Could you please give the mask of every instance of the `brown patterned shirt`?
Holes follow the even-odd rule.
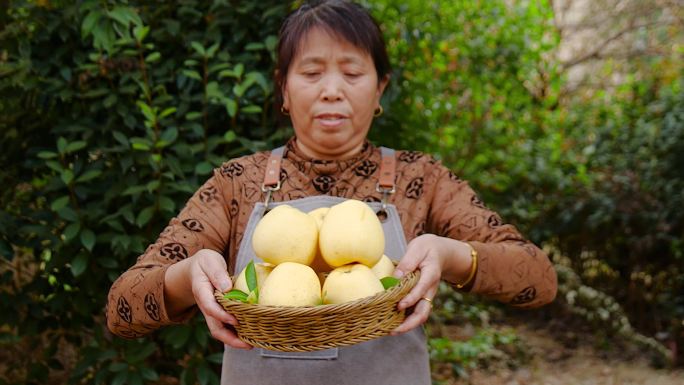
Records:
[[[486,208],[468,184],[431,157],[420,152],[396,151],[396,192],[390,196],[390,202],[398,208],[407,242],[425,232],[469,242],[479,254],[478,270],[470,291],[520,307],[539,306],[552,301],[556,293],[556,274],[545,253],[522,237],[512,225],[503,224],[498,214]],[[108,295],[107,320],[109,329],[115,334],[126,337],[138,337],[162,326],[180,322],[192,315],[193,310],[180,320],[169,320],[164,304],[164,275],[169,266],[205,248],[220,252],[226,257],[231,274],[234,270],[237,251],[254,204],[264,199],[261,186],[270,152],[261,152],[229,161],[214,171],[213,176],[192,196],[178,216],[172,219],[156,241],[138,258],[137,262],[114,282]],[[328,195],[370,201],[380,201],[382,195],[376,191],[381,156],[380,149],[367,142],[358,156],[340,161],[327,161],[311,159],[302,154],[291,139],[286,146],[280,176],[282,187],[272,195],[274,201],[292,200],[314,195]]]

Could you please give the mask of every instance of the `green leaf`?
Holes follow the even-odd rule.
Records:
[[[132,144],[132,148],[135,150],[144,151],[149,151],[151,148],[148,144],[140,142],[136,142]]]
[[[153,180],[147,183],[146,188],[146,190],[150,193],[151,193],[157,190],[159,187],[161,183],[160,180],[156,179],[157,180]]]
[[[205,48],[200,43],[196,41],[193,41],[190,43],[192,48],[199,54],[204,57],[206,54]]]
[[[81,37],[84,38],[91,34],[92,30],[103,14],[99,10],[95,9],[88,13],[83,20],[81,26]]]
[[[252,83],[256,83],[261,87],[264,92],[265,93],[269,93],[271,88],[268,82],[262,73],[254,71],[249,73],[246,76],[246,80],[250,81],[250,85]]]
[[[246,275],[245,275],[247,286],[250,292],[252,292],[256,291],[258,287],[257,284],[257,278],[255,266],[253,262],[254,261],[250,261],[246,267]]]
[[[265,40],[265,45],[268,51],[274,51],[277,46],[278,38],[274,35],[269,35]]]
[[[139,368],[142,378],[148,381],[156,381],[160,378],[159,377],[158,373],[154,370],[150,368],[145,367],[141,367]]]
[[[64,170],[62,166],[59,162],[50,160],[45,162],[46,166],[55,171],[60,173]]]
[[[122,195],[138,195],[142,192],[143,192],[147,189],[147,185],[139,185],[137,186],[132,186],[123,191]]]
[[[243,113],[251,114],[260,113],[262,112],[262,108],[260,106],[254,105],[251,105],[244,107],[242,110]]]
[[[242,83],[234,85],[233,89],[233,93],[239,98],[241,98],[244,94],[248,88],[249,86],[246,81]]]
[[[72,171],[68,169],[64,170],[63,170],[60,177],[64,184],[68,186],[73,180],[74,179],[74,175]]]
[[[57,147],[60,154],[64,154],[66,150],[68,144],[67,140],[63,137],[59,137],[57,141]]]
[[[237,104],[234,99],[226,98],[225,102],[226,104],[226,108],[228,115],[232,118],[236,116],[237,110]]]
[[[93,231],[89,229],[84,229],[81,233],[80,238],[83,245],[88,251],[92,251],[96,241],[96,237]]]
[[[235,289],[233,289],[228,292],[224,294],[224,298],[230,300],[235,300],[243,302],[247,302],[247,294],[242,291]]]
[[[84,182],[89,181],[98,177],[102,174],[101,170],[88,170],[77,178],[76,181],[79,182]]]
[[[133,353],[129,354],[127,358],[129,362],[138,362],[142,361],[156,351],[156,345],[152,343],[148,343],[142,348],[135,349]]]
[[[222,79],[226,77],[237,78],[239,77],[235,71],[233,70],[235,69],[227,69],[219,72],[219,79]]]
[[[223,353],[221,352],[217,352],[219,353],[214,353],[209,355],[205,357],[206,361],[216,364],[221,364],[223,359]]]
[[[238,63],[234,68],[235,75],[239,78],[243,75],[244,71],[244,64],[242,63]]]
[[[146,103],[142,101],[138,101],[136,104],[140,109],[140,110],[144,116],[148,121],[155,121],[156,119],[153,109]]]
[[[164,196],[160,196],[159,199],[159,205],[160,209],[161,209],[168,212],[174,212],[176,208],[175,202],[171,199],[168,197]]]
[[[118,142],[127,147],[129,146],[129,142],[127,137],[122,133],[119,131],[114,130],[112,133],[114,137]]]
[[[80,276],[86,269],[88,265],[89,255],[88,253],[80,253],[72,260],[70,268],[73,276],[76,277]]]
[[[122,6],[115,6],[112,10],[108,12],[108,16],[121,24],[125,27],[129,27],[130,23],[132,23],[138,26],[142,25],[142,21],[135,11],[131,8]]]
[[[150,54],[144,59],[146,63],[153,63],[160,60],[161,58],[161,54],[158,52],[154,52]]]
[[[168,128],[162,132],[161,137],[160,139],[165,142],[170,143],[171,143],[175,142],[178,137],[178,129],[175,127],[170,127]]]
[[[195,174],[200,175],[205,175],[210,174],[213,169],[213,165],[208,162],[204,161],[197,164],[195,168]]]
[[[184,69],[183,71],[182,69],[182,74],[189,78],[196,79],[194,80],[202,81],[202,78],[198,72],[194,70]]]
[[[263,43],[256,42],[252,42],[247,44],[244,49],[247,51],[252,51],[264,49],[265,47]]]
[[[220,45],[219,42],[216,42],[206,50],[206,56],[209,58],[213,58]]]
[[[228,130],[224,135],[224,140],[228,143],[230,143],[236,140],[237,138],[237,136],[235,132],[231,130]]]
[[[195,120],[200,118],[201,116],[202,118],[202,113],[194,111],[192,112],[188,112],[185,116],[186,119],[189,120]]]
[[[113,372],[118,372],[127,371],[129,366],[127,363],[123,362],[114,362],[109,366],[109,370]]]
[[[139,214],[136,219],[136,224],[138,227],[142,227],[149,222],[152,217],[154,213],[155,209],[152,205],[142,210]]]
[[[139,43],[143,41],[149,32],[150,28],[151,27],[147,26],[138,25],[133,29],[133,33],[136,40]]]
[[[65,149],[65,153],[71,153],[77,151],[86,147],[87,143],[84,141],[76,141],[68,144]]]
[[[209,382],[210,374],[210,370],[206,364],[200,364],[197,368],[197,375],[200,385],[207,385]]]
[[[38,153],[37,156],[42,159],[51,159],[56,158],[58,154],[54,152],[50,151],[42,151]]]
[[[258,303],[258,290],[254,290],[249,293],[247,297],[247,303],[251,304],[255,304]]]
[[[67,205],[69,201],[69,196],[63,196],[59,198],[52,202],[51,206],[51,210],[55,211],[56,212],[58,211]]]
[[[128,371],[119,371],[112,381],[110,385],[123,385],[128,379]]]
[[[170,107],[165,109],[160,113],[159,118],[161,119],[166,117],[176,112],[178,108],[174,107]]]
[[[381,279],[380,280],[385,290],[397,285],[400,281],[400,280],[394,277],[389,276]]]
[[[80,224],[79,222],[75,222],[68,225],[63,232],[63,236],[64,236],[66,241],[68,241],[74,238],[78,233],[80,229]]]

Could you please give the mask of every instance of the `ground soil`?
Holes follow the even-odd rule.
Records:
[[[684,385],[684,369],[656,369],[647,358],[635,353],[633,348],[621,347],[614,349],[598,348],[595,340],[590,339],[574,338],[567,339],[563,336],[559,336],[557,330],[521,325],[513,325],[524,345],[526,358],[513,368],[505,367],[472,370],[468,378],[452,379],[444,383],[451,385]]]

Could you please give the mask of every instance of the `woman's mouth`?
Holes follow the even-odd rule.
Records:
[[[336,127],[343,123],[347,118],[347,117],[341,114],[336,114],[331,113],[327,114],[320,114],[315,117],[318,122],[325,127]]]

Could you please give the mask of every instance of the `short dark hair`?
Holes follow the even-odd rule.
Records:
[[[341,38],[368,53],[373,59],[379,81],[389,74],[391,69],[383,35],[377,23],[366,9],[360,5],[347,0],[320,0],[316,1],[309,1],[291,13],[282,24],[279,34],[279,40],[277,49],[276,78],[276,91],[279,101],[281,89],[285,80],[292,61],[298,50],[302,40],[310,30],[316,27],[322,28],[334,36]]]

